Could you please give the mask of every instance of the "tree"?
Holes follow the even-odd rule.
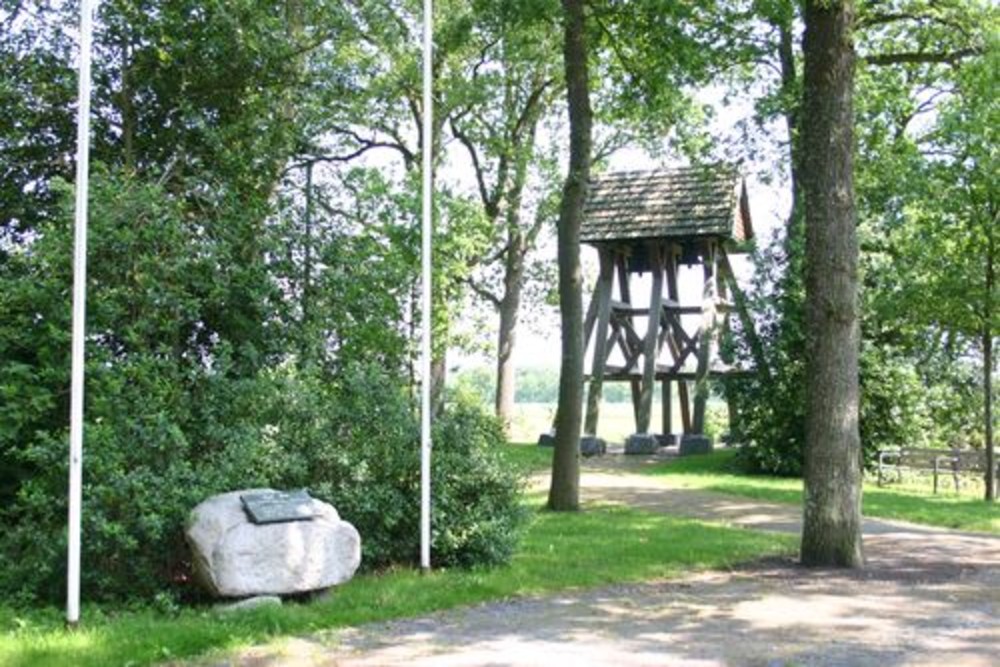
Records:
[[[1000,292],[995,272],[1000,255],[997,227],[1000,219],[1000,202],[994,176],[998,168],[995,128],[1000,124],[1000,110],[992,94],[998,83],[997,68],[999,51],[993,43],[987,52],[954,71],[947,98],[939,107],[935,125],[918,137],[920,151],[913,159],[915,189],[901,212],[901,227],[889,238],[893,256],[892,268],[898,276],[897,299],[888,308],[896,320],[915,324],[923,329],[945,332],[961,358],[978,354],[982,372],[982,443],[986,458],[985,499],[996,500],[996,477],[988,472],[996,468],[993,449],[992,378],[995,368],[994,350],[1000,321],[997,305]],[[960,357],[952,363],[964,363]]]
[[[854,125],[853,112],[854,63],[853,31],[854,11],[853,0],[806,0],[805,13],[802,139],[806,226],[806,278],[808,351],[804,518],[801,548],[801,559],[805,565],[858,567],[863,564],[861,525],[861,466],[858,418],[860,322],[858,288],[858,257],[853,184]]]
[[[583,385],[583,355],[582,272],[580,262],[580,230],[590,174],[592,118],[590,105],[587,30],[583,0],[563,0],[564,16],[564,59],[570,129],[570,159],[560,207],[558,229],[559,294],[562,337],[559,396],[556,420],[556,438],[548,507],[558,511],[577,510],[579,506],[579,442],[582,413]]]
[[[473,67],[471,80],[478,87],[467,106],[450,119],[451,132],[469,155],[484,213],[494,230],[493,248],[476,263],[476,274],[470,278],[470,286],[500,315],[496,344],[496,375],[495,412],[504,424],[508,426],[513,414],[515,383],[514,350],[526,284],[529,278],[529,256],[553,211],[552,201],[557,190],[545,176],[544,159],[537,147],[537,129],[554,105],[558,85],[556,49],[547,22],[530,13],[510,15],[510,10],[499,12],[496,22],[483,21],[495,34],[491,40],[496,46],[483,50],[483,63],[489,56],[493,66],[488,73],[480,73],[480,66]],[[535,186],[530,182],[533,171],[541,176]],[[531,203],[535,208],[534,217],[527,219]]]

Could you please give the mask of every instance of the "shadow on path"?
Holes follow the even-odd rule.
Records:
[[[330,665],[357,667],[404,665],[409,667],[610,665],[615,667],[737,665],[772,667],[797,665],[878,666],[996,666],[1000,634],[1000,538],[879,520],[865,520],[867,568],[858,571],[805,569],[786,559],[772,559],[727,572],[698,573],[680,580],[608,588],[487,604],[422,617],[326,633],[255,648],[211,665],[271,666]],[[757,530],[800,532],[799,508],[699,491],[667,488],[649,476],[630,473],[624,465],[608,456],[608,462],[585,465],[581,487],[587,503],[621,503],[646,510],[721,522]]]

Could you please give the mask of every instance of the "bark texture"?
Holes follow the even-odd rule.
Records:
[[[504,294],[499,303],[499,327],[497,351],[497,379],[495,403],[496,414],[507,431],[513,418],[516,386],[516,369],[513,356],[516,343],[516,335],[523,288],[526,250],[523,236],[518,230],[512,230],[508,240],[508,248],[504,261]]]
[[[982,336],[983,358],[984,424],[984,439],[986,464],[985,483],[985,501],[994,502],[997,494],[996,483],[996,465],[994,444],[993,417],[992,375],[994,370],[994,333],[992,327],[994,305],[992,297],[996,279],[994,261],[996,251],[994,229],[990,228],[988,232],[988,241],[985,277],[985,298],[983,312],[983,329]]]
[[[852,0],[809,0],[805,3],[804,66],[802,121],[802,160],[806,215],[807,381],[804,521],[800,556],[804,565],[858,567],[863,565],[861,526],[861,460],[859,426],[859,339],[858,257],[853,184],[853,86],[855,57],[852,40],[854,9]]]
[[[583,391],[583,336],[582,273],[580,263],[580,230],[590,171],[592,113],[590,108],[584,0],[563,0],[564,16],[564,58],[570,128],[570,157],[568,174],[564,185],[558,223],[559,292],[562,336],[559,398],[556,422],[556,439],[548,507],[553,510],[565,511],[579,509],[579,445]]]

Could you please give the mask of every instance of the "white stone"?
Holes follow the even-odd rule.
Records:
[[[271,489],[251,489],[217,495],[207,499],[194,508],[189,518],[186,536],[192,551],[196,577],[211,593],[223,597],[241,597],[296,594],[328,588],[349,580],[361,563],[360,536],[352,524],[341,520],[335,509],[328,504],[313,498],[315,518],[311,520],[256,525],[250,522],[239,499],[242,494],[266,491]]]

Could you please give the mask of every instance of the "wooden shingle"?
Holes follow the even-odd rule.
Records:
[[[745,184],[735,168],[726,165],[608,173],[592,179],[581,231],[581,241],[590,244],[655,238],[686,239],[701,237],[713,237],[740,242],[751,239],[753,235]]]

